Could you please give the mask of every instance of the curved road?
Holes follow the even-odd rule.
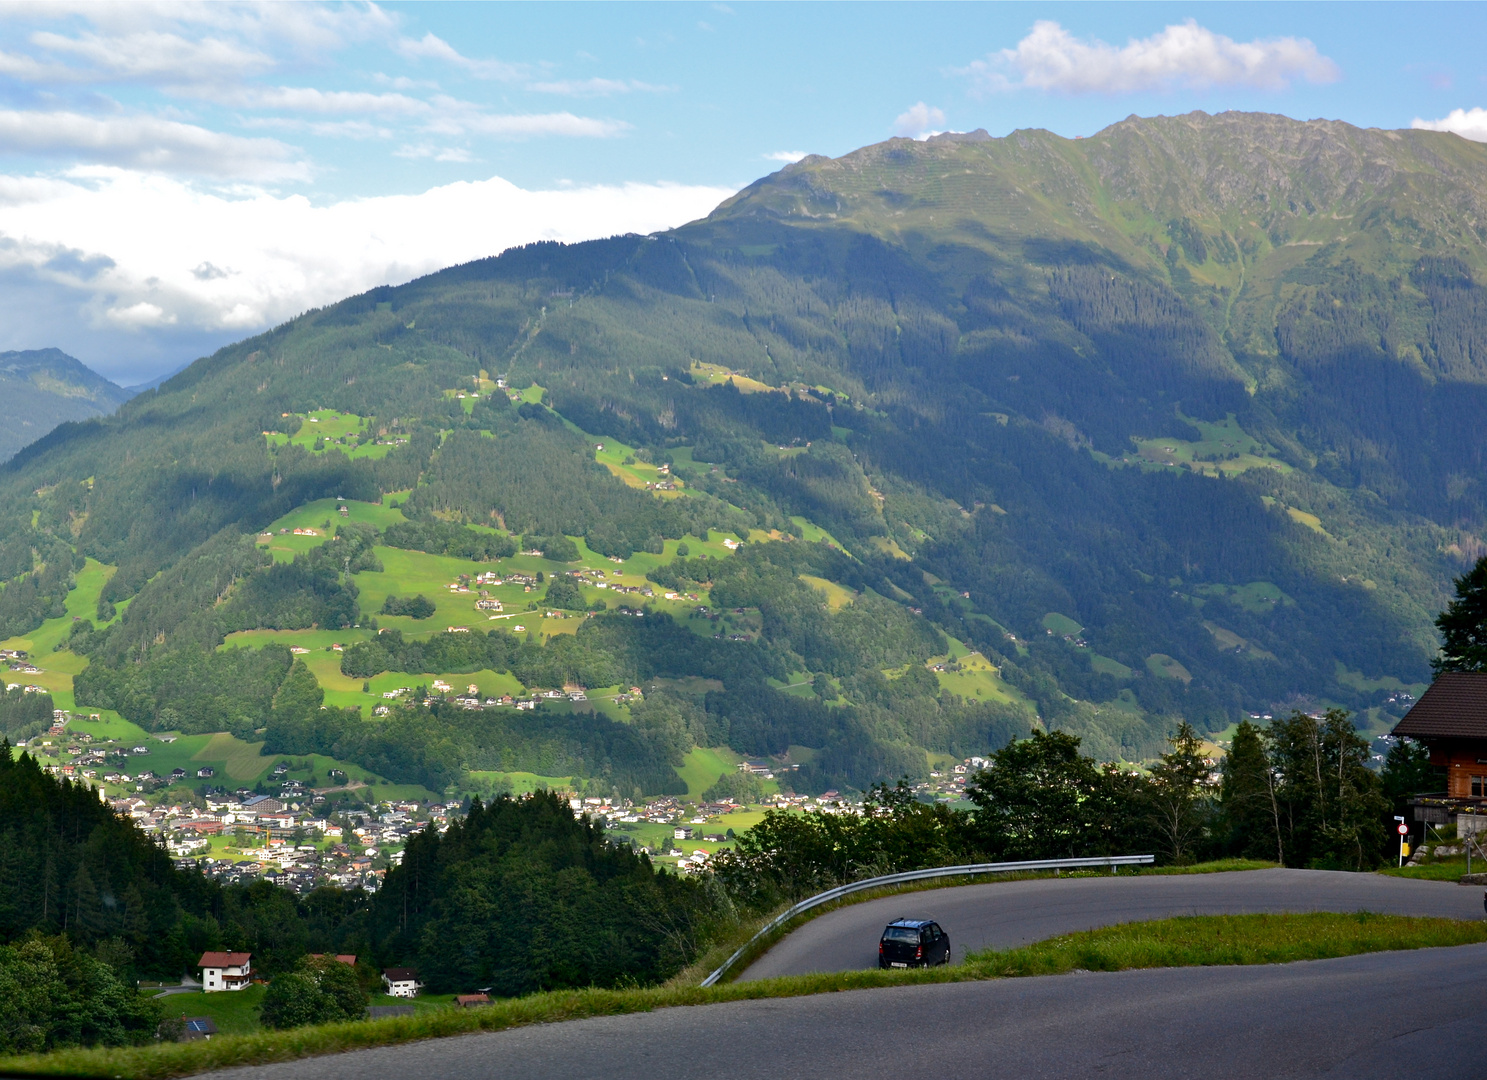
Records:
[[[1185,915],[1364,910],[1382,913],[1476,919],[1484,917],[1483,892],[1454,884],[1344,872],[1276,869],[1216,874],[1119,876],[994,882],[909,893],[847,906],[812,920],[783,939],[741,974],[740,981],[787,975],[872,968],[877,964],[877,943],[884,924],[898,916],[933,918],[949,933],[956,961],[969,951],[1017,947],[1062,934],[1114,924]]]
[[[384,1075],[446,1080],[568,1080],[601,1076],[608,1080],[839,1078],[1070,1078],[1269,1078],[1336,1077],[1351,1080],[1456,1080],[1487,1075],[1481,1047],[1487,1044],[1487,944],[1268,966],[1165,969],[892,988],[670,1009],[466,1036],[218,1073],[239,1080],[359,1080]],[[961,887],[858,905],[815,920],[765,956],[766,961],[815,925],[818,942],[847,941],[827,921],[884,903],[896,915],[912,901],[966,941],[980,926],[988,944],[1012,943],[1111,922],[1197,911],[1368,910],[1481,918],[1481,893],[1454,885],[1318,872],[1262,871],[1230,875],[1037,881]],[[882,911],[862,923],[875,943]],[[842,955],[861,961],[863,948],[856,943]]]

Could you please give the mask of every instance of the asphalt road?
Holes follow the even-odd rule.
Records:
[[[949,933],[956,962],[969,951],[1020,946],[1066,933],[1120,923],[1192,914],[1233,914],[1263,912],[1354,911],[1483,919],[1483,890],[1454,884],[1341,872],[1275,869],[1218,874],[1125,876],[995,882],[916,892],[847,906],[806,923],[757,960],[739,978],[747,980],[797,974],[863,969],[877,966],[877,944],[884,924],[898,916],[933,918]]]
[[[1149,970],[904,987],[673,1009],[473,1035],[214,1074],[239,1080],[360,1080],[385,1076],[440,1080],[718,1080],[889,1080],[991,1078],[1055,1080],[1099,1078],[1265,1080],[1324,1077],[1352,1080],[1465,1080],[1487,1076],[1487,1009],[1487,944],[1272,966]]]

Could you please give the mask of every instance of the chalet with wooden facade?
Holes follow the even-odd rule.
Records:
[[[1392,731],[1395,736],[1410,737],[1429,748],[1431,764],[1445,768],[1446,777],[1445,798],[1451,800],[1487,800],[1487,673],[1469,672],[1443,672]]]

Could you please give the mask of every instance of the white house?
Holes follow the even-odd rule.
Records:
[[[251,980],[250,952],[204,952],[198,963],[202,970],[202,983],[204,992],[240,990],[249,985]]]
[[[415,970],[408,968],[390,968],[384,970],[382,978],[387,988],[388,995],[395,997],[411,998],[416,997],[423,985],[418,979]]]

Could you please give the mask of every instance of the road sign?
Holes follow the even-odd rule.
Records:
[[[1397,827],[1397,832],[1402,836],[1406,835],[1410,832],[1408,825],[1404,823],[1400,823]]]

